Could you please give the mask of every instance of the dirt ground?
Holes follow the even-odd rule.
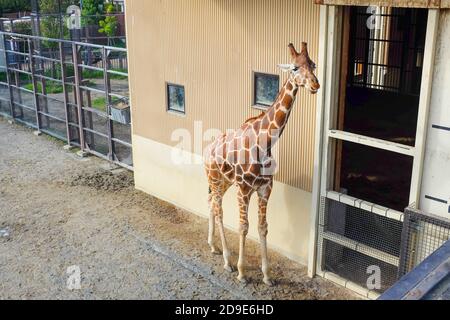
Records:
[[[269,253],[276,286],[268,287],[263,284],[260,269],[259,247],[251,240],[248,244],[249,283],[245,286],[236,281],[236,273],[230,274],[222,269],[222,256],[212,256],[206,243],[207,221],[134,189],[132,173],[119,169],[96,157],[78,158],[73,151],[63,151],[63,143],[46,136],[34,136],[31,130],[8,122],[0,116],[0,299],[355,299],[349,292],[322,279],[308,279],[305,268],[273,252]],[[71,291],[67,287],[67,268],[77,265],[81,272],[81,289]],[[227,232],[235,262],[238,240],[236,234]]]

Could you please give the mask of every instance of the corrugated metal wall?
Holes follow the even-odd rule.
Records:
[[[127,5],[127,16],[133,114],[133,129],[135,134],[170,145],[177,145],[171,139],[172,132],[178,128],[185,128],[193,132],[194,121],[203,120],[203,129],[218,128],[222,130],[239,127],[246,119],[261,113],[251,107],[253,98],[252,71],[281,74],[275,65],[289,62],[287,46],[290,41],[299,46],[301,41],[308,41],[311,58],[318,61],[319,7],[311,0],[150,0],[128,0]],[[308,191],[312,190],[312,182],[316,97],[300,89],[292,116],[280,143],[280,170],[276,180]],[[186,117],[166,113],[165,82],[184,85],[186,92]],[[281,84],[286,79],[282,74]]]

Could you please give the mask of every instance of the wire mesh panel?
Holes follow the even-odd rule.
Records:
[[[407,208],[405,211],[405,218],[402,237],[402,251],[400,259],[399,278],[409,272],[450,239],[450,220],[432,215],[413,208]]]
[[[375,289],[369,288],[380,293],[384,291],[394,284],[397,278],[403,223],[398,215],[396,220],[387,216],[388,209],[386,208],[377,213],[363,209],[364,206],[373,208],[374,204],[355,199],[356,205],[351,205],[335,200],[323,197],[321,204],[321,212],[319,221],[320,253],[320,269],[325,272],[331,272],[364,288],[368,287],[367,282],[374,268],[380,272],[380,283]]]

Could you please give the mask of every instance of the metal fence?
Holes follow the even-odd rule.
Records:
[[[128,77],[126,64],[122,63],[118,69],[116,61],[126,61],[127,49],[112,47],[4,32],[0,32],[0,114],[67,142],[69,146],[79,147],[82,154],[90,153],[130,169],[133,167],[132,155]],[[86,59],[89,55],[95,59]]]
[[[430,255],[437,250],[446,242],[450,239],[450,220],[442,217],[438,217],[413,208],[406,208],[405,213],[402,235],[402,251],[400,257],[399,278],[403,276],[412,270]]]

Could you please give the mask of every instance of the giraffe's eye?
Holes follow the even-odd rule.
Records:
[[[293,72],[295,72],[299,70],[299,67],[295,67],[293,70]]]

